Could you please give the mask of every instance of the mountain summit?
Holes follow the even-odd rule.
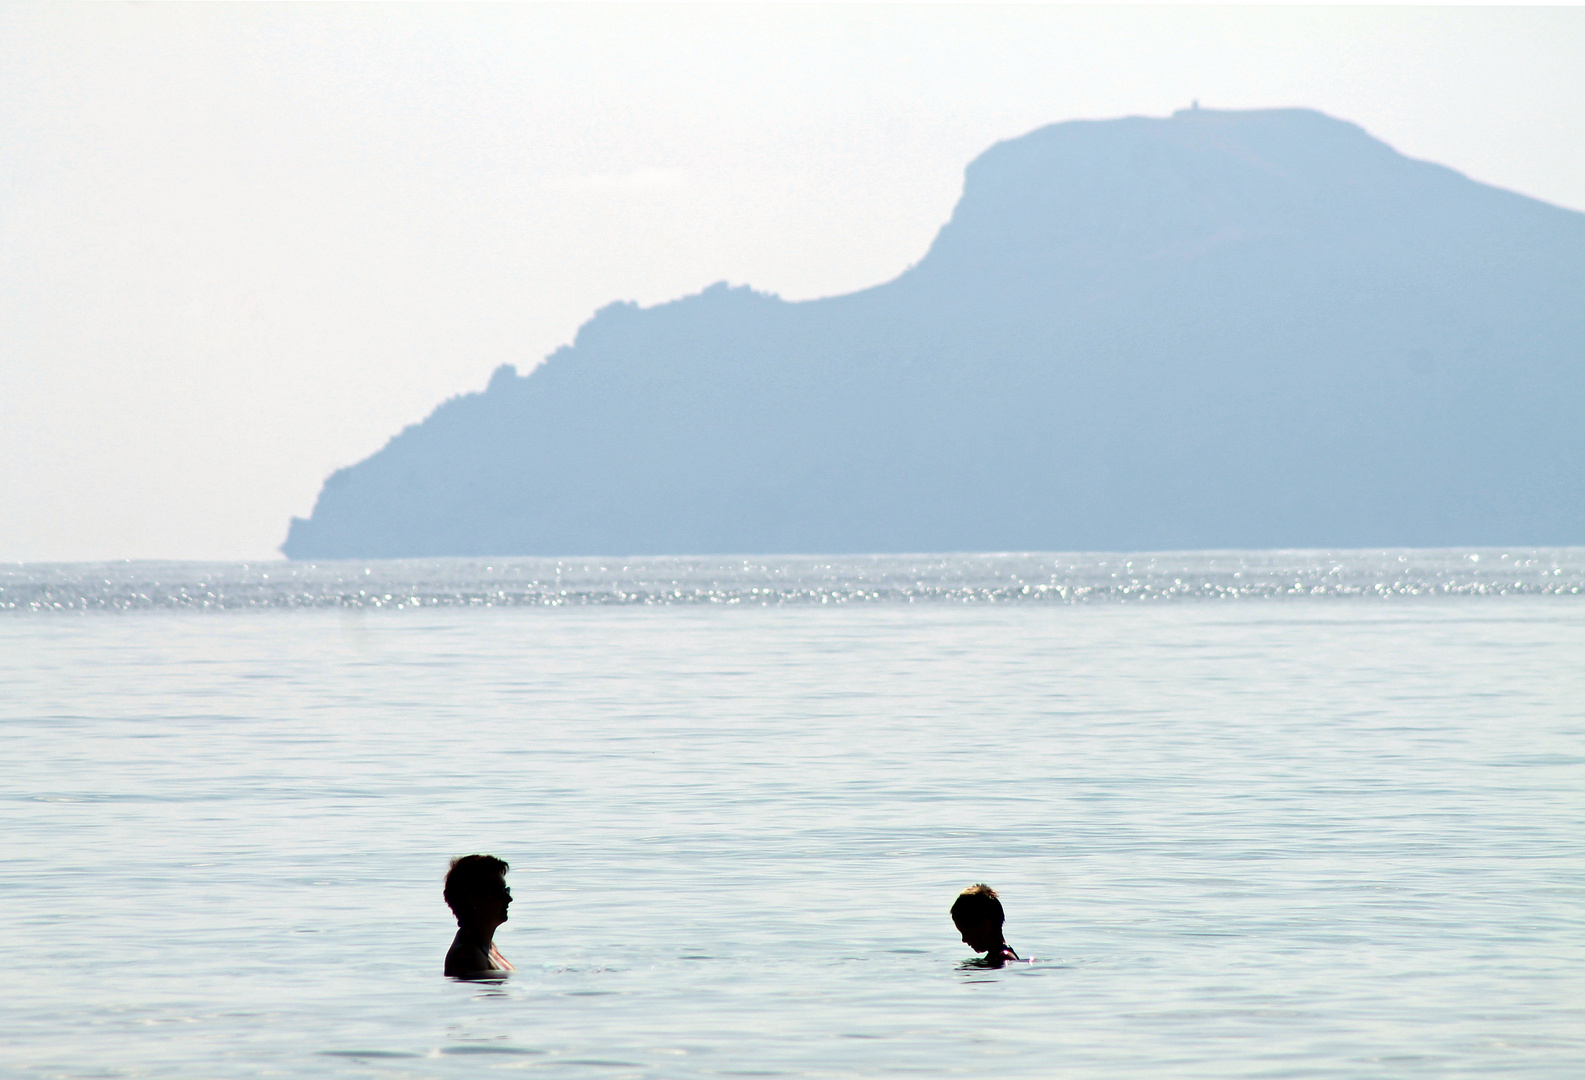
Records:
[[[365,461],[330,476],[309,519],[294,519],[282,550],[291,558],[1508,545],[1585,544],[1585,215],[1474,182],[1445,167],[1406,158],[1354,125],[1307,110],[1229,112],[1193,109],[1169,117],[1059,123],[992,147],[968,166],[962,199],[922,261],[893,281],[854,294],[798,303],[724,284],[652,309],[613,303],[526,377],[502,366],[484,391],[447,401]]]

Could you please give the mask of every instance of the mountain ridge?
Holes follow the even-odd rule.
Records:
[[[796,302],[724,283],[654,307],[611,303],[526,376],[503,364],[483,392],[450,399],[366,460],[329,477],[310,519],[294,518],[283,550],[290,558],[975,550],[1109,550],[1585,543],[1585,439],[1572,419],[1585,403],[1585,217],[1402,155],[1354,125],[1309,110],[1183,111],[1169,117],[1063,122],[993,145],[966,168],[963,195],[923,257],[893,280],[845,295]]]

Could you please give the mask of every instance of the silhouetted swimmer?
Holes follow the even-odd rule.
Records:
[[[514,970],[495,947],[492,937],[496,928],[508,919],[508,908],[513,897],[503,878],[509,867],[506,862],[490,855],[472,854],[453,860],[445,880],[444,897],[457,919],[459,929],[445,959],[444,975],[460,978],[486,977]]]
[[[1022,961],[1005,941],[1003,933],[1004,912],[996,892],[987,884],[975,884],[964,890],[954,902],[950,910],[951,916],[965,943],[972,949],[986,955],[971,962],[975,966],[1000,967],[1009,961]]]

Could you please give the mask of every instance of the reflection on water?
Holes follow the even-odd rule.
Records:
[[[360,562],[223,564],[157,563],[0,565],[0,611],[335,608],[352,611],[437,607],[500,607],[861,604],[906,602],[1057,603],[1306,597],[1403,597],[1585,594],[1585,548],[1555,549],[1460,549],[1319,552],[1315,551],[798,557],[663,557],[620,559],[445,559]],[[344,623],[348,634],[361,634],[360,623]]]
[[[400,1051],[370,1050],[322,1050],[317,1052],[320,1056],[365,1059],[398,1058],[414,1058],[422,1056],[416,1053]]]
[[[750,603],[209,613],[174,610],[0,619],[0,1073],[25,1077],[467,1076],[509,1069],[549,1076],[937,1076],[971,1070],[998,1077],[1576,1077],[1585,1054],[1585,604],[1570,596],[1433,595],[1410,601],[1287,600],[1217,603]],[[508,981],[450,982],[439,971],[454,925],[439,892],[449,857],[478,850],[508,858],[516,903],[497,940],[518,969]],[[1007,938],[1038,963],[974,970],[946,910],[967,883],[992,882],[1007,908]]]

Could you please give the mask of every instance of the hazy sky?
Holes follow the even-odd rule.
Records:
[[[531,367],[610,300],[665,301],[723,279],[801,299],[887,280],[921,256],[958,196],[963,166],[991,143],[1057,120],[1167,114],[1197,98],[1206,107],[1310,106],[1358,122],[1402,151],[1567,207],[1585,209],[1585,8],[869,6],[77,5],[0,8],[0,560],[275,557],[291,514],[307,515],[327,473],[366,456],[449,395],[480,388],[499,363]]]

